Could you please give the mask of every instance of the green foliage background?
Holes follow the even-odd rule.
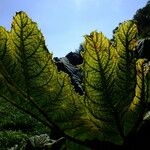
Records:
[[[81,66],[84,76],[83,86],[85,91],[83,96],[78,95],[71,84],[70,79],[67,74],[58,71],[46,46],[44,38],[36,23],[31,20],[25,12],[18,12],[13,19],[11,30],[7,31],[2,27],[0,27],[0,100],[1,108],[0,112],[2,115],[0,125],[1,129],[0,134],[4,135],[3,129],[5,125],[5,121],[11,123],[11,118],[15,117],[17,118],[12,120],[12,124],[15,123],[25,123],[33,125],[34,128],[39,127],[39,132],[42,132],[42,125],[44,125],[51,130],[55,130],[68,139],[78,143],[96,140],[110,142],[119,145],[123,144],[130,133],[137,129],[140,125],[147,110],[146,106],[150,92],[148,90],[149,84],[148,73],[144,72],[145,59],[138,60],[132,57],[132,52],[135,50],[138,38],[137,35],[137,27],[133,21],[128,21],[121,24],[115,34],[113,43],[100,32],[94,31],[89,35],[85,35],[85,42],[83,43],[84,51],[82,54],[84,62]],[[22,133],[20,139],[31,133]],[[24,112],[25,114],[21,114],[16,108]],[[5,113],[8,113],[9,117],[6,119]],[[26,113],[32,117],[32,118],[26,117]],[[39,121],[38,122],[32,119],[33,118]],[[43,131],[48,132],[46,128]],[[13,134],[11,130],[9,134]]]

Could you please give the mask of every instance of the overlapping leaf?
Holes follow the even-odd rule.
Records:
[[[133,99],[131,101],[128,107],[127,106],[127,110],[124,115],[122,119],[123,119],[124,123],[124,131],[126,135],[131,131],[136,131],[139,125],[141,124],[144,117],[144,115],[146,112],[146,106],[145,108],[146,103],[148,100],[147,93],[148,91],[146,81],[147,83],[146,75],[144,73],[144,63],[145,63],[144,59],[139,59],[136,63],[136,80],[135,95]]]
[[[84,50],[85,50],[83,54],[84,62],[82,66],[84,77],[83,85],[84,91],[84,95],[80,96],[76,94],[67,75],[61,72],[58,72],[52,60],[52,56],[48,51],[42,34],[35,23],[23,12],[19,12],[13,19],[12,27],[10,32],[5,31],[1,26],[0,31],[0,84],[1,82],[0,93],[1,98],[6,100],[45,124],[50,127],[58,127],[68,134],[80,140],[91,140],[96,139],[104,141],[109,141],[118,144],[122,143],[127,135],[134,127],[138,125],[138,121],[143,117],[144,109],[140,105],[145,102],[146,93],[149,86],[146,87],[145,78],[143,67],[144,59],[137,62],[132,56],[137,40],[137,30],[135,25],[131,20],[120,25],[114,36],[114,42],[112,43],[101,33],[95,31],[90,34],[85,36]]]
[[[0,60],[2,60],[6,52],[6,48],[7,38],[7,31],[2,27],[0,27]]]
[[[84,102],[87,108],[89,121],[92,125],[93,123],[93,128],[90,128],[91,132],[94,132],[96,129],[101,140],[112,140],[115,142],[120,142],[121,133],[122,134],[119,128],[118,115],[113,104],[113,100],[112,96],[113,94],[114,80],[114,68],[112,56],[116,54],[114,52],[110,52],[110,43],[108,39],[101,33],[95,32],[93,32],[89,35],[85,36],[86,41],[85,44],[85,51],[83,55],[84,59],[83,70],[84,68],[84,81],[85,93]],[[114,135],[116,135],[114,140]]]
[[[85,93],[84,102],[87,109],[87,113],[90,121],[88,122],[93,122],[93,129],[100,131],[99,136],[101,140],[108,140],[119,143],[124,140],[124,139],[132,128],[137,124],[137,120],[139,120],[139,115],[144,113],[144,111],[138,107],[134,106],[143,101],[143,96],[145,89],[143,86],[144,78],[141,78],[141,75],[138,74],[138,70],[140,69],[140,65],[137,67],[135,58],[133,58],[133,53],[135,49],[137,41],[137,29],[135,24],[131,21],[127,21],[120,25],[114,36],[115,37],[114,41],[110,46],[109,40],[104,37],[102,33],[92,32],[89,36],[85,36],[86,41],[85,44],[85,51],[83,55],[84,59],[84,63],[83,67],[84,73],[84,81]],[[131,112],[131,109],[134,107],[135,112]]]
[[[145,111],[141,109],[142,104],[141,106],[142,101],[144,101],[145,90],[144,83],[145,85],[144,80],[142,67],[144,62],[144,60],[142,61],[143,63],[138,63],[134,57],[133,59],[133,53],[136,47],[137,41],[137,28],[133,21],[127,21],[122,24],[119,28],[115,34],[116,49],[118,56],[116,68],[116,77],[115,84],[116,96],[113,97],[116,99],[116,106],[120,113],[120,118],[122,121],[123,131],[126,136],[135,124],[137,124],[137,120],[142,120],[142,115]],[[137,105],[139,106],[134,106]]]
[[[6,54],[6,48],[8,37],[7,38],[8,34],[7,31],[2,27],[0,27],[0,69],[1,67],[0,72],[0,85],[1,83],[0,89],[0,93],[5,93],[7,90],[6,86],[4,82],[4,78],[6,75],[6,73],[4,69],[3,64],[4,58]]]
[[[118,57],[116,61],[116,70],[115,68],[116,73],[115,88],[116,92],[116,96],[113,97],[117,100],[116,101],[117,107],[121,109],[129,104],[133,98],[135,93],[134,89],[136,84],[136,61],[132,56],[133,51],[135,50],[136,42],[137,29],[135,24],[131,21],[126,21],[128,22],[123,23],[118,29],[115,34],[115,48],[118,55]]]
[[[32,21],[24,12],[19,12],[13,19],[12,27],[8,37],[7,46],[1,51],[7,53],[1,55],[2,65],[5,71],[5,75],[6,83],[9,89],[10,96],[6,97],[2,97],[10,101],[18,107],[25,110],[30,113],[35,117],[39,118],[41,121],[45,122],[51,126],[58,123],[59,125],[68,120],[73,117],[76,112],[75,95],[72,94],[73,89],[71,85],[68,77],[63,73],[58,73],[56,68],[52,60],[52,55],[48,51],[45,45],[45,42],[43,36],[40,31],[37,27],[37,24]]]

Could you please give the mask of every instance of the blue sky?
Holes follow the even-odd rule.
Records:
[[[84,41],[83,35],[88,34],[92,31],[96,30],[101,31],[109,38],[113,37],[112,36],[112,30],[121,22],[131,19],[135,13],[137,9],[142,8],[146,4],[148,0],[0,0],[0,25],[6,27],[9,31],[11,24],[12,18],[15,14],[16,11],[25,11],[29,16],[34,21],[38,23],[39,27],[44,35],[46,42],[46,44],[50,52],[52,52],[54,56],[60,57],[65,56],[68,52],[77,50],[80,43]]]

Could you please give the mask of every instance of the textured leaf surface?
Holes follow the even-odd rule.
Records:
[[[0,27],[0,84],[1,82],[0,91],[1,100],[5,99],[13,105],[29,114],[51,128],[54,127],[61,130],[70,136],[80,140],[92,140],[96,139],[102,141],[109,141],[116,144],[122,144],[128,134],[133,128],[138,126],[140,120],[142,120],[145,113],[145,111],[142,104],[149,100],[148,96],[149,94],[149,86],[146,74],[144,74],[143,66],[145,62],[144,60],[140,60],[136,61],[132,56],[134,50],[135,50],[137,39],[137,29],[135,25],[132,21],[127,21],[120,25],[114,36],[114,43],[110,42],[103,34],[95,31],[90,34],[85,36],[84,50],[83,54],[84,62],[82,66],[84,77],[83,85],[84,89],[84,95],[80,96],[75,92],[68,76],[62,72],[58,72],[52,59],[52,55],[48,51],[42,34],[38,28],[36,23],[31,20],[24,12],[19,12],[13,19],[11,31],[7,32],[3,27]]]
[[[0,85],[1,83],[0,89],[0,93],[3,93],[1,94],[6,93],[7,95],[7,88],[4,82],[4,78],[6,75],[5,68],[4,70],[3,64],[4,58],[6,54],[6,48],[8,37],[7,38],[8,35],[6,30],[2,27],[0,27]]]
[[[7,31],[2,27],[0,27],[0,60],[2,60],[6,52],[6,48],[7,38]]]
[[[139,59],[136,63],[136,72],[137,72],[136,76],[136,80],[135,95],[128,107],[128,109],[125,114],[123,118],[124,124],[124,128],[125,134],[128,134],[130,131],[135,130],[142,121],[143,120],[146,108],[143,106],[145,105],[147,100],[146,95],[146,77],[144,73],[144,63],[145,63],[144,59]]]
[[[52,60],[52,55],[48,51],[45,45],[44,39],[40,31],[37,27],[37,24],[32,21],[24,12],[19,12],[13,19],[12,27],[10,33],[9,31],[9,36],[6,49],[5,47],[6,55],[2,55],[3,63],[2,65],[6,72],[6,78],[11,80],[7,80],[7,84],[9,84],[9,90],[12,94],[7,98],[10,99],[18,106],[23,106],[23,110],[24,109],[32,113],[39,118],[40,118],[51,125],[53,124],[53,121],[61,125],[61,123],[68,121],[69,119],[73,119],[74,114],[76,111],[75,96],[72,95],[72,91],[74,91],[70,83],[69,77],[62,73],[58,73],[56,68]]]
[[[132,21],[130,21],[122,23],[116,32],[115,35],[115,48],[118,55],[118,57],[116,61],[116,70],[115,68],[116,73],[115,88],[116,92],[116,96],[114,98],[116,99],[116,103],[119,110],[120,107],[120,110],[124,107],[128,105],[133,98],[135,93],[134,94],[134,90],[136,83],[136,60],[132,58],[132,53],[134,50],[136,45],[136,41],[137,29],[135,25]]]
[[[86,41],[85,44],[85,53],[83,54],[84,60],[83,68],[84,70],[84,79],[85,93],[84,102],[87,108],[88,114],[88,118],[93,127],[89,129],[92,135],[94,129],[96,131],[94,132],[99,132],[99,138],[103,140],[106,139],[111,141],[112,140],[115,142],[120,142],[121,140],[120,136],[121,136],[117,128],[119,127],[117,122],[118,122],[117,118],[118,118],[115,108],[113,104],[112,93],[113,95],[114,77],[114,67],[112,59],[114,53],[110,51],[110,44],[108,39],[101,33],[95,32],[93,32],[89,35],[85,36]],[[114,139],[114,135],[116,135],[115,137]]]
[[[123,141],[125,137],[137,122],[141,116],[139,115],[144,113],[143,109],[136,107],[137,104],[141,105],[141,101],[143,101],[144,88],[143,85],[144,80],[145,79],[141,78],[142,71],[139,76],[138,72],[141,67],[132,56],[134,50],[135,50],[137,39],[137,29],[135,25],[132,21],[127,21],[120,25],[114,36],[115,38],[114,43],[110,44],[108,39],[104,37],[102,33],[93,32],[89,35],[85,36],[86,41],[85,44],[85,51],[83,55],[84,59],[84,63],[83,67],[84,73],[84,81],[85,93],[84,102],[87,109],[88,118],[93,127],[89,129],[93,134],[93,130],[99,132],[99,139],[104,140],[112,141],[119,144]]]

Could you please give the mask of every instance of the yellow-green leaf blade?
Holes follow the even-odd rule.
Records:
[[[85,106],[87,110],[87,118],[93,127],[88,130],[94,133],[99,131],[99,137],[96,137],[101,140],[114,141],[112,142],[118,143],[122,142],[121,135],[122,134],[117,123],[117,114],[114,105],[113,99],[112,97],[113,93],[114,75],[113,77],[114,71],[114,66],[112,58],[115,53],[111,52],[110,49],[110,43],[108,39],[101,33],[95,32],[95,31],[85,37],[86,40],[84,45],[85,51],[83,54],[84,62],[83,66],[84,72],[84,81],[85,95],[84,100]],[[116,136],[113,135],[118,135]]]

